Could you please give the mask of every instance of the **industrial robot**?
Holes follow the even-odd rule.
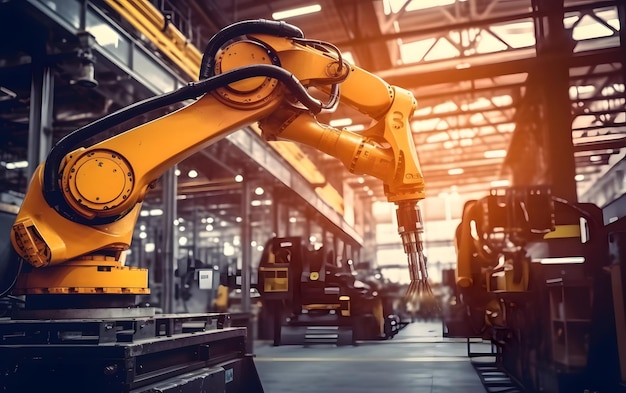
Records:
[[[587,203],[573,203],[553,195],[549,186],[530,186],[493,189],[483,198],[466,202],[456,234],[457,257],[455,303],[446,319],[447,335],[453,337],[482,338],[489,341],[494,348],[495,366],[504,371],[515,384],[527,391],[538,391],[554,393],[584,391],[619,392],[617,336],[615,315],[623,315],[623,299],[613,296],[609,266],[624,262],[609,255],[610,229],[603,224],[602,212],[597,206]],[[613,279],[613,288],[622,289],[623,278]],[[613,312],[614,299],[622,305],[622,310]]]
[[[3,392],[46,390],[83,391],[192,391],[200,383],[214,384],[214,391],[243,392],[263,391],[251,357],[244,348],[242,328],[229,327],[228,314],[163,315],[148,307],[135,307],[135,296],[149,294],[147,270],[123,264],[145,196],[169,168],[231,133],[257,122],[266,140],[288,140],[308,145],[341,161],[350,173],[374,176],[382,181],[388,201],[397,205],[398,229],[406,252],[414,291],[428,284],[422,249],[422,225],[418,202],[425,197],[423,178],[408,122],[418,104],[413,95],[348,62],[333,44],[306,38],[299,28],[281,21],[253,20],[235,23],[219,31],[209,41],[202,57],[199,81],[118,110],[65,136],[52,148],[44,162],[36,168],[10,234],[13,271],[20,270],[1,293],[23,298],[25,304],[8,320],[0,320],[0,373]],[[358,134],[317,122],[317,114],[334,111],[340,103],[355,108],[372,119],[371,126]],[[183,102],[180,109],[139,126],[111,136],[112,129],[137,116]]]

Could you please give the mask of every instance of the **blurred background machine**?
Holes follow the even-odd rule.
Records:
[[[559,392],[589,391],[614,392],[623,390],[624,372],[623,346],[625,330],[624,321],[623,273],[624,255],[624,219],[604,226],[601,210],[594,205],[585,203],[572,203],[552,195],[548,187],[493,189],[485,198],[467,202],[456,234],[458,261],[454,302],[447,309],[445,319],[446,335],[452,337],[479,337],[491,341],[495,350],[496,366],[502,369],[523,388],[532,391]]]
[[[294,344],[332,343],[338,345],[353,344],[358,340],[370,340],[392,338],[399,330],[401,326],[400,318],[393,309],[393,298],[387,295],[383,286],[377,286],[372,280],[368,283],[357,279],[352,261],[338,261],[333,251],[322,247],[312,251],[301,237],[271,238],[266,244],[258,270],[258,286],[263,305],[262,309],[275,345]]]

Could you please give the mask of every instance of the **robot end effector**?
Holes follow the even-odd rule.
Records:
[[[418,202],[425,197],[424,182],[409,124],[409,120],[418,104],[410,92],[398,87],[388,85],[377,77],[353,66],[351,71],[341,89],[341,97],[342,101],[364,113],[370,114],[375,122],[370,128],[358,133],[341,130],[318,123],[314,115],[307,111],[291,107],[280,109],[258,123],[265,138],[271,140],[282,138],[310,145],[320,151],[339,159],[351,173],[369,175],[382,180],[387,200],[397,205],[398,229],[408,261],[411,281],[407,296],[412,298],[423,293],[430,293],[422,240],[423,222]],[[379,106],[369,105],[377,98],[371,99],[371,93],[363,90],[384,91],[388,101]]]

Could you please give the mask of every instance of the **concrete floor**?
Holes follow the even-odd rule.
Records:
[[[357,346],[342,346],[324,345],[306,346],[297,345],[273,347],[270,342],[255,342],[255,362],[265,393],[321,393],[367,393],[371,392],[406,393],[442,393],[447,392],[482,393],[486,391],[481,382],[467,355],[467,346],[464,340],[443,338],[441,322],[418,322],[407,325],[392,340],[360,342]],[[476,350],[475,346],[484,344],[472,344],[472,351]]]

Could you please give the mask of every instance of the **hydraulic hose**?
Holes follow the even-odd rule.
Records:
[[[63,196],[58,179],[59,175],[58,171],[65,156],[70,152],[79,147],[82,142],[108,130],[113,127],[144,113],[189,99],[194,99],[216,89],[246,78],[264,76],[277,79],[306,107],[312,112],[316,114],[322,110],[323,106],[322,102],[310,95],[305,88],[295,76],[283,68],[274,65],[261,64],[233,69],[224,73],[190,84],[172,92],[149,98],[114,112],[76,130],[62,138],[51,150],[45,162],[43,173],[43,194],[47,203],[65,217],[75,222],[94,225],[108,224],[117,220],[121,216],[99,217],[90,220],[74,213],[73,209],[68,205]]]
[[[264,34],[273,35],[281,37],[300,38],[304,38],[303,32],[297,27],[282,21],[278,21],[260,19],[256,20],[250,20],[238,22],[228,26],[218,32],[210,39],[205,48],[201,62],[199,78],[201,80],[214,76],[215,61],[217,53],[221,47],[229,41],[240,36],[250,34]]]

